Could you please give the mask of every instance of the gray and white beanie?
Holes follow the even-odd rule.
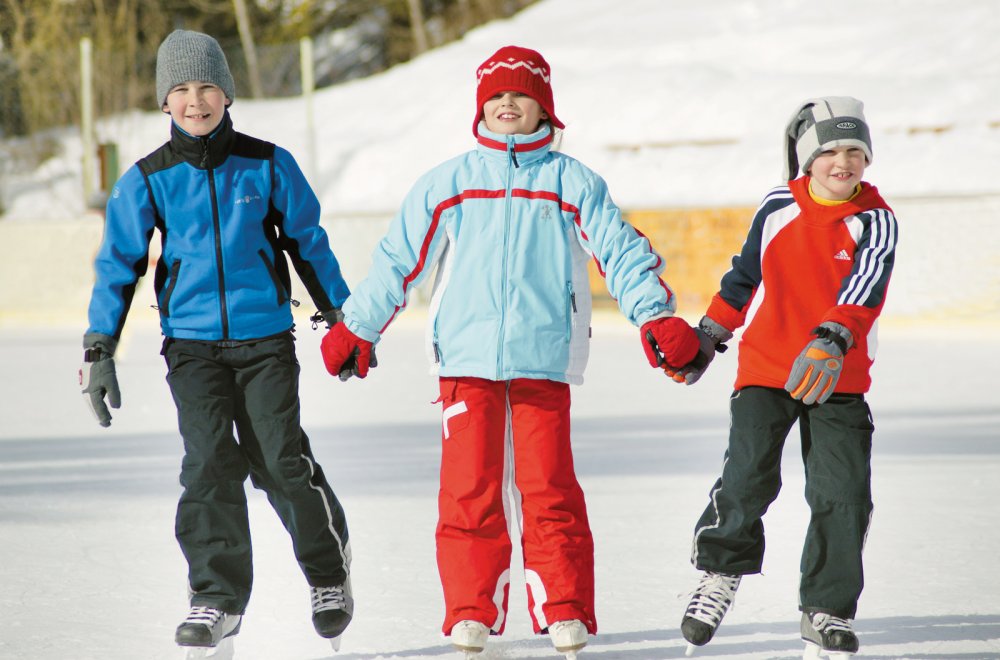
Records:
[[[156,82],[157,98],[161,107],[165,104],[167,95],[174,86],[191,80],[207,82],[217,85],[231,102],[235,100],[235,85],[224,53],[219,44],[213,37],[199,32],[184,30],[176,30],[165,38],[158,49],[156,69]]]
[[[872,162],[872,152],[869,128],[865,120],[862,101],[851,97],[823,97],[807,100],[801,104],[787,125],[784,138],[785,156],[785,180],[791,180],[797,177],[800,168],[803,173],[807,173],[814,159],[824,151],[843,146],[859,147],[864,153],[868,162]]]

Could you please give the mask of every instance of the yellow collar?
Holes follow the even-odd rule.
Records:
[[[821,205],[826,206],[835,206],[851,200],[858,196],[862,192],[862,187],[859,183],[855,189],[854,193],[847,200],[830,200],[819,196],[814,193],[810,185],[808,188],[809,194],[812,200]]]

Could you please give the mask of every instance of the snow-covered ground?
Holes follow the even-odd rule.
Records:
[[[874,451],[875,515],[866,553],[867,581],[857,621],[863,657],[926,660],[1000,658],[1000,479],[1000,416],[997,299],[1000,226],[951,211],[954,200],[1000,195],[1000,11],[983,0],[843,0],[835,5],[775,0],[617,0],[543,0],[518,16],[468,33],[465,39],[384,74],[317,93],[315,142],[304,127],[302,100],[238,101],[232,112],[238,128],[289,147],[307,169],[328,214],[390,214],[419,172],[470,146],[474,66],[500,45],[516,43],[539,48],[553,65],[557,110],[568,126],[562,148],[606,176],[617,201],[628,208],[753,203],[780,178],[780,129],[795,102],[820,94],[852,94],[865,100],[876,149],[870,176],[890,201],[905,197],[899,264],[889,298],[951,300],[974,286],[976,306],[947,311],[961,321],[886,318],[870,398],[877,427]],[[77,301],[62,301],[65,319],[43,325],[8,320],[0,325],[0,655],[3,660],[153,660],[182,657],[171,640],[185,609],[185,565],[172,535],[181,449],[147,289],[140,290],[117,357],[125,404],[109,430],[99,429],[83,405],[75,379],[85,318]],[[646,365],[635,330],[611,312],[595,320],[591,365],[584,385],[573,389],[575,450],[596,540],[599,633],[580,659],[653,660],[684,655],[678,625],[696,574],[688,562],[691,533],[722,462],[735,357],[729,352],[695,388],[678,387]],[[433,549],[440,426],[434,380],[425,372],[420,308],[401,316],[379,348],[382,365],[365,381],[342,384],[326,375],[317,354],[320,334],[299,323],[303,425],[350,518],[357,612],[337,659],[351,660],[457,658],[439,632],[443,608]],[[697,657],[796,658],[798,557],[807,517],[795,434],[785,455],[785,489],[765,519],[769,543],[764,576],[747,578],[719,636]],[[283,530],[260,492],[250,492],[257,586],[236,648],[238,660],[313,660],[335,657],[311,629],[306,589]],[[17,172],[1,182],[9,211],[2,224],[79,217],[79,140],[69,135],[62,155],[36,172]],[[483,660],[554,657],[548,641],[531,636],[522,584],[515,575],[507,633],[491,642]],[[164,116],[152,111],[102,122],[99,139],[118,141],[123,164],[147,153],[166,137]],[[41,245],[23,245],[71,280],[80,279],[79,265]],[[337,240],[338,249],[368,255],[374,240],[367,235],[353,244]]]
[[[755,204],[782,176],[781,132],[799,101],[822,95],[851,95],[864,100],[875,148],[870,176],[890,202],[908,196],[1000,194],[1000,12],[990,0],[841,0],[834,5],[794,0],[716,0],[700,3],[664,0],[542,0],[512,18],[471,31],[462,39],[379,75],[318,91],[314,98],[315,127],[310,131],[302,98],[254,101],[239,93],[232,111],[236,129],[288,147],[304,167],[328,214],[392,213],[416,178],[433,165],[472,147],[476,66],[499,47],[511,43],[538,48],[552,65],[556,112],[566,125],[561,149],[604,175],[617,202],[625,208]],[[0,184],[10,219],[77,218],[82,212],[79,135],[61,135],[62,153],[37,171],[12,170]],[[167,139],[169,120],[154,108],[98,122],[97,141],[117,143],[123,167],[146,154]]]
[[[78,327],[0,328],[1,403],[0,453],[0,658],[23,660],[156,660],[183,657],[172,643],[173,630],[185,613],[185,566],[172,534],[180,449],[155,326],[137,321],[124,337],[119,368],[124,403],[109,430],[97,427],[73,383],[80,352]],[[926,660],[1000,658],[1000,589],[998,503],[1000,499],[1000,412],[994,386],[1000,355],[988,346],[1000,323],[970,326],[885,326],[870,399],[877,426],[873,455],[875,514],[866,552],[867,585],[857,617],[863,657]],[[599,313],[595,322],[592,357],[586,384],[573,388],[575,455],[596,538],[598,634],[581,658],[610,660],[680,659],[685,648],[677,626],[697,574],[688,562],[692,529],[721,466],[728,424],[727,401],[735,360],[732,353],[720,357],[700,384],[687,388],[672,383],[645,364],[636,330],[612,313]],[[381,364],[367,380],[341,383],[325,374],[319,356],[319,331],[299,330],[304,427],[350,518],[357,614],[336,658],[347,660],[458,658],[438,631],[444,611],[433,550],[440,429],[434,379],[426,374],[420,310],[411,310],[392,327],[379,348]],[[797,602],[798,557],[807,517],[797,436],[793,432],[784,457],[784,491],[765,518],[769,543],[763,575],[746,579],[719,636],[697,657],[792,658],[799,654]],[[238,660],[315,660],[335,657],[311,628],[306,585],[293,559],[288,538],[260,492],[250,491],[257,585],[236,647]],[[514,575],[507,633],[491,640],[484,660],[555,657],[547,639],[531,635],[521,577]]]

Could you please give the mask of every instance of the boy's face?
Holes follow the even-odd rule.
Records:
[[[230,102],[221,88],[211,83],[200,81],[188,81],[173,87],[168,94],[162,110],[169,113],[176,124],[189,134],[198,137],[208,135],[219,125]]]
[[[516,134],[529,134],[536,131],[541,121],[549,117],[536,100],[522,93],[513,91],[505,91],[497,94],[485,102],[483,108],[484,118],[487,128],[494,133],[509,135]]]
[[[812,162],[809,172],[812,178],[811,185],[814,194],[825,199],[836,201],[848,200],[854,193],[857,185],[861,182],[867,163],[866,156],[860,148],[854,147],[838,147],[823,152]]]

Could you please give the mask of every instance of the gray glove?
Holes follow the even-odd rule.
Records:
[[[343,322],[345,317],[340,308],[335,307],[325,311],[318,311],[308,319],[312,322],[311,326],[313,330],[317,329],[320,323],[325,323],[328,330],[338,323]]]
[[[818,337],[807,345],[793,363],[785,388],[794,399],[800,400],[807,405],[824,403],[834,392],[842,370],[844,356],[853,343],[852,333],[845,327],[835,322],[824,322],[812,332]]]
[[[708,316],[703,316],[698,327],[694,329],[700,343],[699,352],[691,362],[679,369],[675,370],[664,368],[668,375],[676,382],[691,385],[699,380],[715,357],[716,352],[724,352],[728,348],[724,342],[732,338],[733,333],[716,322]]]
[[[84,336],[84,359],[79,371],[79,380],[86,403],[102,427],[110,427],[112,418],[104,399],[115,409],[120,408],[120,393],[113,356],[117,343],[113,337],[97,333],[89,333]]]

